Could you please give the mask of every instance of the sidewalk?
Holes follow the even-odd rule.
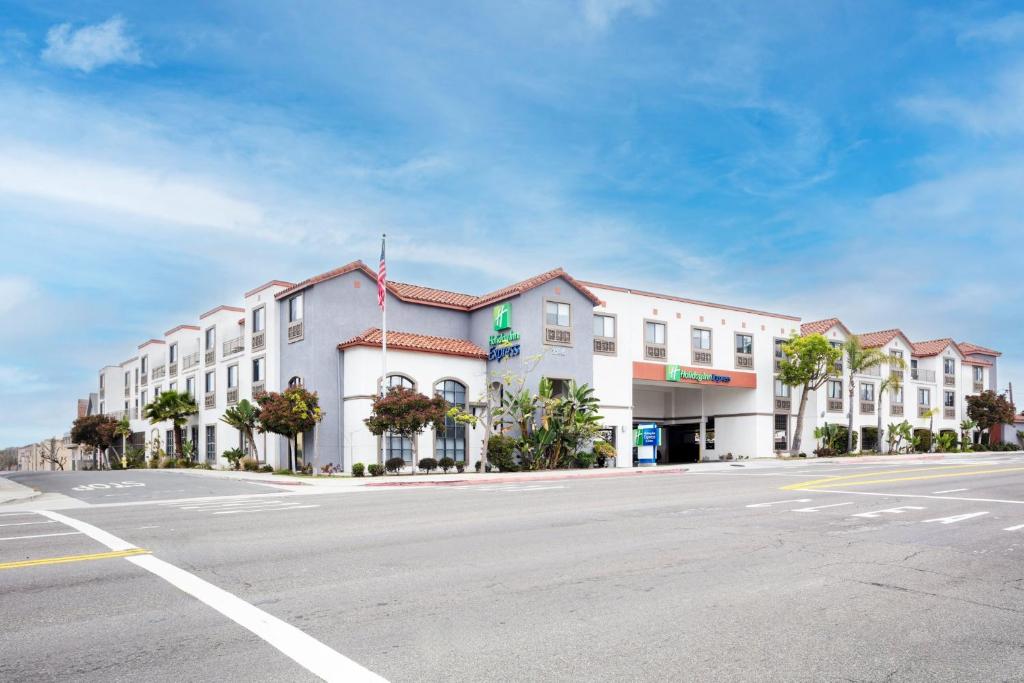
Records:
[[[36,497],[40,492],[11,480],[0,473],[0,505],[11,503],[20,503]]]

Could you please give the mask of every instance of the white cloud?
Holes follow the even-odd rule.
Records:
[[[1012,42],[1024,36],[1024,13],[1014,12],[989,22],[977,23],[962,31],[958,36],[958,42],[988,42],[1004,44]]]
[[[900,103],[904,110],[925,121],[956,126],[977,134],[994,135],[1024,133],[1024,64],[1017,64],[1001,72],[991,83],[986,94],[953,95],[944,93],[924,94],[906,98]]]
[[[52,27],[47,34],[47,45],[42,54],[43,60],[59,65],[78,69],[87,73],[101,67],[117,63],[138,64],[141,60],[140,51],[134,40],[125,34],[125,21],[119,16],[114,16],[106,21],[98,24],[85,26],[75,31],[68,22]]]
[[[619,15],[625,12],[630,12],[638,16],[645,17],[650,16],[654,9],[654,2],[650,0],[582,0],[582,12],[587,24],[596,29],[601,30],[607,29]]]

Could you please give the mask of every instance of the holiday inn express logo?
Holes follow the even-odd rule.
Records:
[[[704,372],[685,370],[680,365],[665,365],[665,381],[678,382],[686,380],[700,382],[729,383],[732,378],[728,376]]]
[[[500,332],[511,327],[511,304],[507,302],[493,306],[493,329]]]

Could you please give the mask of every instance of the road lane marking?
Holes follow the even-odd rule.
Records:
[[[9,523],[0,524],[0,527],[19,526],[31,525],[44,524],[54,524],[55,522],[51,520],[46,521],[21,522]]]
[[[1004,531],[1014,531],[1022,529],[1024,529],[1024,524],[1013,526],[1004,529]]]
[[[789,499],[785,500],[754,504],[746,505],[745,508],[757,508],[768,507],[774,505],[788,503],[797,503],[812,502],[812,499],[807,499]]]
[[[310,672],[326,681],[354,681],[381,682],[385,679],[325,645],[308,634],[228,592],[190,573],[152,555],[140,555],[123,558],[127,561],[154,574],[207,605],[264,640]],[[39,511],[39,513],[73,528],[114,550],[139,549],[132,544],[90,524],[52,511]]]
[[[0,570],[23,568],[29,567],[106,559],[120,558],[149,553],[151,551],[139,548],[132,550],[114,551],[81,555],[76,555],[1,563],[0,564]]]
[[[820,510],[830,508],[854,504],[851,502],[845,502],[843,503],[839,503],[826,505],[801,508],[790,510],[793,512],[816,512]]]
[[[924,480],[954,477],[1020,471],[1024,471],[1024,467],[985,469],[979,471],[979,467],[992,467],[981,463],[954,465],[897,470],[886,470],[821,479],[793,484],[783,487],[782,490],[790,490],[794,491],[805,490],[812,486],[823,485],[858,486],[874,484]],[[873,479],[873,477],[888,476],[895,474],[914,474],[918,476],[899,477],[883,479]],[[918,472],[943,471],[945,474],[917,475]],[[976,468],[973,472],[962,471],[948,472],[958,468]]]
[[[77,535],[82,532],[61,532],[55,533],[7,537],[0,537],[0,541],[5,541],[51,537],[58,536]]]
[[[989,514],[987,511],[981,511],[983,512],[968,513],[946,517],[924,520],[923,523],[937,522],[946,525],[951,524]]]
[[[215,512],[211,513],[218,515],[243,513],[248,512],[252,512],[286,510],[316,508],[320,505],[300,505],[296,504],[296,505],[274,508],[262,508],[239,510],[230,510]]]
[[[861,513],[851,515],[852,517],[871,518],[876,518],[884,513],[901,514],[908,510],[923,510],[927,508],[917,506],[901,506],[897,507],[891,508],[881,510]]]
[[[958,489],[953,489],[938,491],[933,492],[933,494],[945,494],[959,492],[968,491],[968,488],[956,488]]]
[[[892,492],[874,492],[841,490],[819,489],[807,489],[808,492],[837,494],[885,497],[915,498],[950,501],[980,502],[991,503],[1016,504],[1024,505],[1024,500],[998,499],[979,498],[950,496],[941,496],[921,494],[915,494]]]

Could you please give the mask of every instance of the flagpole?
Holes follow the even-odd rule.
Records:
[[[387,334],[386,311],[386,281],[379,286],[383,287],[381,308],[382,318],[382,360],[381,383],[381,397],[387,392]],[[382,466],[386,461],[386,449],[387,435],[382,433],[381,440],[381,460]],[[381,262],[378,268],[386,268],[385,263],[385,252],[386,234],[382,234]]]

